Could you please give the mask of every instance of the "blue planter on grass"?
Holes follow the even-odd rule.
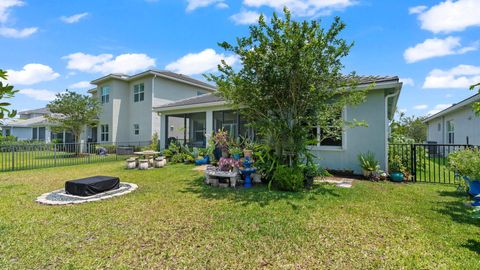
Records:
[[[469,189],[468,192],[474,199],[474,202],[470,205],[475,206],[480,206],[480,197],[476,197],[479,195],[480,195],[480,180],[471,180],[467,177],[463,177],[464,179],[468,184]]]
[[[195,161],[195,165],[197,165],[197,166],[209,164],[209,156],[205,156],[204,159],[196,160]]]
[[[390,177],[391,181],[396,182],[403,182],[404,180],[404,174],[401,172],[392,172],[391,174],[390,172]]]

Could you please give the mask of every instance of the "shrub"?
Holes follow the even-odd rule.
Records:
[[[183,154],[179,153],[175,154],[171,157],[171,162],[174,163],[182,163],[184,159],[184,158]]]
[[[298,191],[302,189],[304,185],[304,174],[301,168],[297,166],[293,167],[289,167],[284,165],[276,166],[273,176],[273,182],[276,187],[281,190],[286,191]]]
[[[448,165],[451,170],[455,171],[461,175],[469,178],[472,180],[480,180],[480,153],[479,149],[465,149],[451,153],[448,157]]]
[[[262,175],[262,181],[269,183],[272,181],[273,175],[276,168],[279,164],[279,161],[274,152],[269,146],[263,144],[259,144],[254,147],[253,159],[255,160],[255,167],[257,168],[257,172]]]
[[[398,155],[393,155],[389,156],[389,171],[392,172],[400,172],[404,173],[407,169],[403,162],[401,157]]]
[[[173,156],[173,155],[172,151],[168,149],[164,149],[162,152],[162,155],[166,157],[167,158],[169,158]]]
[[[366,153],[362,153],[358,155],[358,159],[360,163],[360,165],[364,171],[373,172],[380,170],[380,168],[379,161],[375,159],[375,154],[369,151]]]

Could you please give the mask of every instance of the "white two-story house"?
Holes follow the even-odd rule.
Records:
[[[423,121],[428,125],[427,134],[427,141],[431,143],[444,144],[457,144],[480,145],[480,117],[475,114],[472,107],[475,102],[480,102],[480,94],[476,94],[453,105],[435,114],[430,116]]]
[[[102,105],[102,111],[99,117],[99,123],[97,127],[87,128],[82,136],[82,140],[91,142],[106,143],[131,144],[137,143],[146,144],[150,141],[154,133],[160,134],[160,118],[153,108],[178,100],[213,92],[217,88],[206,83],[184,75],[168,71],[148,70],[131,76],[122,74],[112,74],[96,79],[91,82],[96,88],[89,91],[93,96],[98,98]]]

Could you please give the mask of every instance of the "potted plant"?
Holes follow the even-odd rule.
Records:
[[[389,161],[389,173],[391,181],[396,182],[401,182],[403,181],[405,177],[404,172],[406,171],[406,167],[403,164],[401,157],[398,155],[391,155]]]
[[[300,167],[303,169],[305,187],[307,188],[311,188],[313,186],[314,180],[315,177],[318,176],[320,171],[318,166],[315,164],[311,162],[307,164]]]
[[[233,159],[238,160],[240,159],[242,151],[239,147],[232,147],[229,149],[230,155],[231,155]]]
[[[363,171],[363,175],[369,179],[372,174],[372,173],[376,172],[380,170],[380,166],[378,161],[375,158],[375,154],[369,151],[366,153],[362,153],[358,155],[358,159],[360,163],[360,165]]]
[[[463,177],[468,187],[468,193],[475,198],[477,196],[480,194],[480,149],[467,149],[469,148],[462,150],[449,154],[448,159],[448,165],[450,169],[454,171],[458,174]],[[480,206],[480,200],[476,199],[474,203],[471,204],[474,206]]]
[[[221,151],[222,155],[222,157],[228,157],[228,144],[229,138],[228,140],[228,135],[227,131],[223,130],[218,130],[214,135],[214,142],[216,147]]]
[[[242,145],[243,145],[244,149],[243,151],[244,157],[248,157],[251,158],[253,153],[254,147],[254,142],[247,138],[244,138]]]

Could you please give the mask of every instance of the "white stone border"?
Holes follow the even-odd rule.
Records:
[[[87,202],[98,201],[110,198],[127,194],[137,189],[138,187],[137,185],[132,183],[123,182],[120,184],[126,184],[131,186],[125,190],[126,191],[110,194],[107,193],[112,193],[112,191],[108,191],[104,193],[106,195],[101,197],[91,198],[92,197],[97,195],[82,197],[80,196],[70,195],[71,197],[80,198],[84,199],[85,200],[69,201],[59,201],[49,200],[48,201],[47,196],[53,193],[64,191],[64,189],[61,189],[46,193],[43,194],[36,199],[36,203],[37,202],[41,204],[52,205],[62,205],[75,204],[79,204]],[[115,190],[113,191],[119,191],[117,190],[119,189]]]

